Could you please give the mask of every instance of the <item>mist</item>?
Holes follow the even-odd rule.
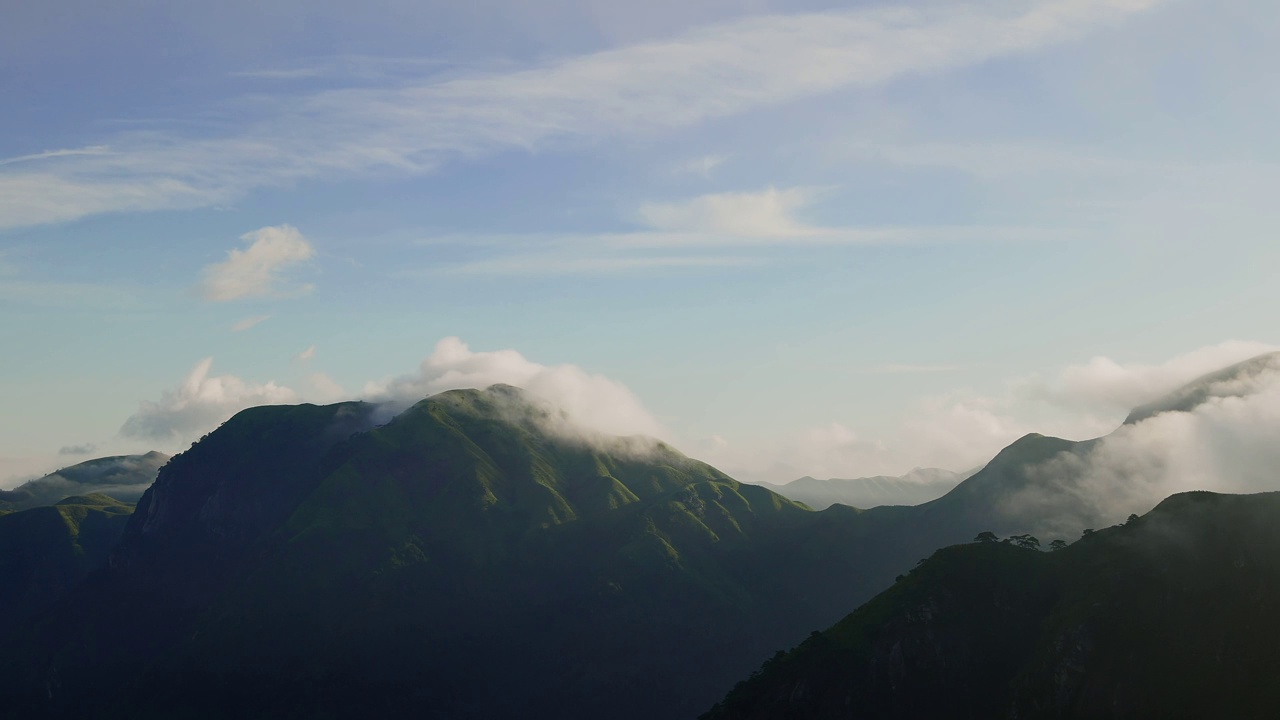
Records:
[[[1063,454],[1026,470],[1032,482],[1003,500],[1002,509],[1012,515],[1045,517],[1043,531],[1069,537],[1086,527],[1119,523],[1132,513],[1143,514],[1172,494],[1195,490],[1229,493],[1251,493],[1280,490],[1280,375],[1280,354],[1271,354],[1237,366],[1237,371],[1180,389],[1168,399],[1192,397],[1199,401],[1184,409],[1164,411],[1125,424],[1077,452]]]

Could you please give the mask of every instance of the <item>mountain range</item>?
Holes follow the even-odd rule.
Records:
[[[145,454],[105,457],[90,460],[61,469],[37,479],[29,481],[12,490],[0,490],[0,514],[42,506],[52,505],[67,497],[100,494],[131,505],[139,499],[156,478],[159,470],[169,459],[168,455],[154,451]]]
[[[653,439],[602,436],[573,426],[561,412],[508,385],[435,394],[388,420],[369,403],[257,407],[243,411],[163,466],[133,510],[102,495],[0,516],[1,558],[49,558],[12,571],[0,633],[0,704],[22,717],[345,717],[368,714],[441,718],[538,717],[692,718],[711,707],[764,660],[840,619],[887,588],[891,598],[919,585],[952,556],[982,579],[987,555],[1006,585],[1027,590],[997,607],[1021,613],[1059,601],[1049,569],[1120,533],[1114,530],[1049,556],[1002,544],[951,548],[911,571],[918,560],[984,532],[1068,538],[1121,521],[1127,509],[1088,501],[1088,459],[1102,440],[1079,442],[1028,434],[946,494],[925,504],[858,509],[837,503],[819,512],[763,487],[742,483]],[[1176,413],[1236,391],[1270,364],[1254,362],[1182,388]],[[741,686],[715,712],[754,713],[751,697]],[[900,607],[881,596],[869,606],[884,620]],[[29,567],[61,568],[50,579]]]
[[[878,476],[849,479],[832,478],[823,481],[808,475],[781,485],[764,482],[756,483],[790,499],[804,504],[816,510],[821,510],[837,503],[859,508],[870,508],[888,505],[916,505],[939,498],[975,472],[960,473],[938,468],[916,468],[901,476]]]

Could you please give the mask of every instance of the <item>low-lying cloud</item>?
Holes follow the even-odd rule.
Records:
[[[881,475],[901,475],[916,467],[937,467],[962,472],[981,466],[1019,437],[1034,432],[1077,440],[1106,436],[1120,426],[1131,409],[1154,400],[1203,375],[1274,349],[1270,344],[1234,340],[1193,350],[1163,363],[1122,362],[1102,356],[1043,375],[1030,375],[1009,380],[1000,394],[986,394],[967,389],[916,399],[905,420],[886,434],[868,435],[851,423],[836,419],[785,435],[762,438],[718,437],[691,445],[691,451],[740,479],[783,483],[805,475],[848,478]]]
[[[297,402],[301,399],[292,389],[278,385],[273,381],[262,384],[247,382],[233,375],[210,375],[214,358],[206,358],[196,365],[177,388],[163,391],[158,401],[142,401],[137,411],[126,420],[120,431],[124,437],[172,443],[188,440],[208,432],[240,410],[259,405],[285,404]]]
[[[590,373],[576,365],[566,364],[547,366],[529,360],[515,350],[474,352],[458,337],[447,337],[438,342],[434,350],[421,364],[416,372],[366,386],[363,394],[369,400],[388,403],[396,407],[404,407],[425,397],[448,390],[466,388],[484,388],[498,383],[516,386],[562,410],[576,427],[608,435],[641,435],[660,437],[667,435],[661,425],[626,386],[602,375]]]
[[[1028,471],[1036,482],[1005,500],[1005,509],[1012,514],[1032,514],[1054,519],[1048,526],[1061,534],[1078,533],[1083,527],[1119,522],[1132,513],[1143,514],[1171,494],[1195,490],[1231,493],[1248,493],[1280,490],[1280,424],[1280,356],[1271,356],[1270,362],[1257,364],[1245,375],[1216,383],[1207,389],[1202,402],[1190,409],[1162,412],[1122,426],[1082,453],[1064,453]]]
[[[570,364],[545,365],[529,360],[516,350],[473,351],[457,336],[441,339],[415,372],[367,384],[360,393],[350,394],[328,374],[308,369],[318,353],[313,344],[292,358],[294,368],[305,371],[293,388],[273,381],[254,383],[233,375],[211,375],[212,357],[199,362],[178,387],[163,391],[159,400],[145,402],[125,421],[120,434],[130,438],[167,442],[171,445],[200,437],[241,410],[258,405],[295,403],[305,401],[324,403],[357,398],[382,405],[381,416],[388,417],[429,396],[453,389],[482,389],[495,384],[507,384],[522,388],[532,397],[550,406],[563,421],[548,429],[583,437],[606,435],[665,437],[669,434],[625,384]]]

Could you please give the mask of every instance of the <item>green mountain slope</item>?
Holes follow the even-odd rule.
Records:
[[[72,609],[50,615],[25,640],[40,659],[11,686],[17,702],[42,715],[110,714],[90,701],[109,693],[121,718],[208,713],[229,716],[348,716],[374,706],[391,715],[416,710],[427,717],[496,717],[535,714],[565,717],[692,717],[766,654],[839,614],[840,608],[872,592],[875,574],[840,571],[854,561],[811,544],[810,537],[855,535],[862,515],[852,510],[818,514],[759,487],[745,485],[652,440],[571,436],[556,413],[498,385],[486,391],[454,391],[427,399],[381,427],[373,427],[371,408],[359,404],[257,408],[239,415],[163,468],[115,551],[112,572],[85,586]],[[56,690],[25,694],[23,687],[44,688],[56,670]],[[98,644],[85,651],[82,638],[91,632]]]
[[[139,455],[112,456],[90,460],[61,469],[8,491],[0,490],[0,512],[22,510],[54,504],[67,497],[80,495],[103,494],[126,503],[135,503],[155,479],[160,467],[170,459],[168,455],[154,451]]]
[[[1280,493],[1246,496],[1188,493],[1170,498],[1141,519],[1091,535],[1060,552],[1042,553],[1005,544],[973,544],[943,549],[893,587],[823,633],[816,633],[791,652],[775,657],[704,717],[717,720],[732,718],[1125,718],[1273,717],[1280,704],[1280,689],[1274,682],[1280,663],[1275,641],[1280,628]]]

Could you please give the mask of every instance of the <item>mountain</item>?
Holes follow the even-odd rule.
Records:
[[[1280,623],[1280,492],[1240,497],[1197,492],[1172,496],[1142,518],[1089,535],[1059,552],[1045,553],[1001,543],[978,543],[942,549],[897,584],[826,631],[814,634],[789,653],[779,653],[704,716],[708,720],[789,718],[1089,718],[1271,718],[1280,704],[1280,655],[1275,646]]]
[[[869,508],[888,505],[916,505],[933,500],[944,495],[972,473],[963,474],[936,468],[917,468],[902,476],[878,476],[853,479],[837,479],[821,480],[808,476],[780,485],[763,482],[756,483],[794,501],[803,503],[816,510],[821,510],[837,503],[860,508]]]
[[[129,455],[98,458],[67,467],[26,483],[10,491],[0,490],[0,512],[21,510],[54,504],[67,497],[83,495],[102,494],[126,503],[135,503],[155,479],[159,470],[169,459],[169,455],[152,451],[141,455]]]
[[[104,567],[29,616],[0,648],[0,705],[24,717],[340,717],[371,713],[435,718],[542,717],[691,718],[703,711],[779,648],[791,647],[813,629],[827,627],[893,584],[920,559],[988,530],[1004,535],[1053,528],[1044,541],[1115,523],[1117,508],[1088,502],[1090,459],[1102,440],[1078,442],[1032,434],[1018,440],[943,497],[920,505],[813,510],[759,486],[745,485],[654,440],[593,436],[515,388],[500,386],[432,395],[384,424],[380,409],[364,403],[259,407],[242,412],[165,465],[140,501]],[[1141,483],[1141,476],[1116,475],[1110,483]],[[1025,562],[1012,574],[1040,572]]]
[[[131,506],[104,495],[65,498],[54,505],[14,512],[0,517],[0,612],[0,640],[13,628],[37,611],[48,606],[94,571],[105,566],[110,551],[121,536],[132,510]]]
[[[263,407],[244,411],[167,464],[138,505],[105,571],[88,579],[73,596],[39,617],[0,657],[0,699],[31,717],[344,716],[368,713],[433,717],[693,717],[771,651],[838,617],[902,564],[892,553],[884,558],[852,541],[863,529],[862,513],[845,507],[817,513],[764,489],[745,485],[654,440],[576,435],[558,413],[508,386],[481,391],[452,391],[428,398],[379,427],[374,407],[359,403]]]

